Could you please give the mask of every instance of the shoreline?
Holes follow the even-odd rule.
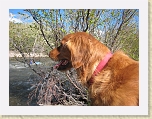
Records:
[[[49,56],[43,53],[30,53],[30,55],[25,53],[25,55],[24,53],[25,57],[49,57]],[[19,52],[15,51],[9,51],[9,56],[10,58],[17,57],[22,57],[22,56]]]

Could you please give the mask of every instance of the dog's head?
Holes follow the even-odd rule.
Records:
[[[102,46],[97,44],[100,44],[99,41],[94,38],[94,37],[87,33],[83,32],[76,32],[78,33],[74,33],[66,35],[61,41],[60,44],[60,46],[50,51],[49,56],[52,60],[58,61],[60,62],[56,65],[55,66],[56,69],[61,70],[67,70],[73,67],[74,68],[76,69],[82,66],[82,65],[86,65],[92,60],[96,58],[94,57],[97,57],[99,51],[97,51],[98,47],[102,48],[100,47]],[[104,50],[104,44],[102,49]]]
[[[71,55],[71,53],[65,41],[63,39],[60,43],[60,46],[50,51],[49,56],[52,60],[57,61],[60,63],[56,64],[54,68],[60,70],[67,70],[71,68],[72,68]]]

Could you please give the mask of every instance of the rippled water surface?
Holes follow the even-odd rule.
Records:
[[[27,104],[28,94],[29,94],[31,90],[30,89],[33,82],[31,81],[35,78],[37,78],[37,76],[28,66],[23,63],[17,61],[11,58],[10,57],[9,66],[9,105],[12,106],[27,106]],[[38,68],[39,67],[43,68],[47,68],[51,67],[51,62],[50,58],[40,58],[42,59],[37,59],[37,62],[41,62],[36,66],[35,67],[33,63],[33,66],[34,68]],[[30,104],[33,105],[37,105],[36,102],[36,100],[32,100],[34,101]]]

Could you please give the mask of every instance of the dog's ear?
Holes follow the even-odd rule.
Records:
[[[91,50],[90,40],[88,36],[87,37],[80,34],[81,35],[77,35],[70,37],[72,38],[67,38],[69,39],[67,43],[67,45],[71,53],[71,60],[73,67],[77,69],[78,68],[83,65],[86,65],[88,63],[89,59],[90,58],[92,54],[90,48]]]
[[[71,58],[72,66],[77,69],[78,68],[83,65],[82,59],[83,55],[82,50],[83,50],[81,46],[82,44],[81,45],[82,42],[80,38],[81,37],[76,37],[73,39],[74,38],[70,38],[70,39],[67,43],[67,45],[71,53]]]

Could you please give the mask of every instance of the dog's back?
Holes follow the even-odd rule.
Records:
[[[95,82],[91,87],[90,85],[90,89],[92,105],[101,105],[122,106],[132,106],[139,105],[139,64],[138,62],[133,60],[123,53],[118,51],[119,52],[114,53],[113,57],[110,60],[105,68],[101,71],[99,75],[95,77]]]

